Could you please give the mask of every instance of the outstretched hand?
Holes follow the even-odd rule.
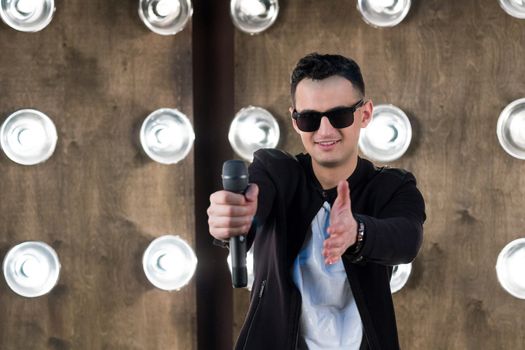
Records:
[[[357,230],[357,223],[352,213],[351,208],[350,190],[348,182],[344,180],[338,183],[337,190],[337,197],[332,206],[330,213],[330,224],[327,230],[329,237],[324,241],[323,248],[323,254],[326,264],[333,264],[341,257],[346,250],[356,242]]]

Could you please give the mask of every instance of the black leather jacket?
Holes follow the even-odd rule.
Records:
[[[326,199],[332,203],[336,196],[336,189],[322,190],[313,173],[309,155],[302,154],[295,157],[279,150],[258,150],[249,169],[251,183],[257,183],[260,188],[257,213],[248,237],[249,244],[254,244],[255,281],[253,285],[249,310],[235,349],[260,350],[295,350],[297,346],[301,305],[301,296],[294,284],[291,271],[293,263],[302,245],[312,220]],[[414,176],[404,170],[385,168],[377,168],[369,161],[359,158],[356,169],[349,179],[351,194],[352,210],[356,219],[365,224],[365,239],[361,250],[355,255],[350,247],[343,256],[343,262],[364,327],[363,348],[382,350],[399,349],[395,317],[389,282],[393,265],[411,262],[416,256],[422,242],[422,226],[425,219],[424,201],[417,188]]]

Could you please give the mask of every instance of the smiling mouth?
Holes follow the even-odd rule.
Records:
[[[314,143],[319,145],[322,146],[330,146],[335,145],[335,144],[340,142],[340,140],[335,140],[333,141],[322,141],[314,142]]]

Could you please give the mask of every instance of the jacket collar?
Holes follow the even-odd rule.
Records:
[[[299,162],[305,171],[308,181],[323,198],[325,200],[332,204],[337,196],[337,189],[336,187],[324,190],[315,175],[313,170],[311,156],[303,153],[296,156]],[[369,161],[358,157],[357,164],[355,170],[347,179],[351,190],[360,186],[360,185],[374,170],[374,165]]]

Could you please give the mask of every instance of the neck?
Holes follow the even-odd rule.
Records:
[[[351,176],[355,170],[357,166],[357,156],[350,158],[350,160],[344,164],[338,166],[330,167],[324,166],[312,160],[312,165],[313,171],[317,179],[321,185],[323,189],[329,189],[337,186],[341,180],[345,180]]]

